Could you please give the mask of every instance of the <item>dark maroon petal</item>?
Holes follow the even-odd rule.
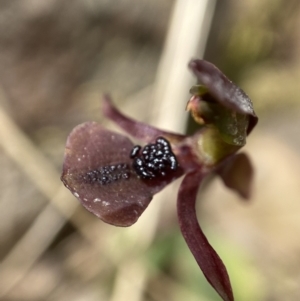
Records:
[[[70,134],[67,141],[64,160],[62,177],[61,178],[66,187],[77,197],[85,208],[106,222],[118,226],[129,226],[137,221],[139,217],[149,204],[153,195],[182,174],[181,168],[162,178],[147,180],[140,180],[132,166],[132,160],[130,157],[130,153],[134,145],[127,137],[107,130],[103,128],[99,124],[92,122],[87,122],[76,127]]]
[[[179,222],[180,227],[187,244],[190,249],[203,273],[208,281],[214,288],[222,298],[225,301],[233,301],[234,299],[228,274],[222,261],[210,244],[201,229],[198,223],[195,208],[197,192],[204,175],[201,171],[187,174],[184,179],[179,190],[177,206]]]
[[[190,61],[189,66],[197,78],[199,82],[205,86],[213,97],[217,101],[222,105],[228,108],[240,113],[249,115],[250,119],[247,133],[249,134],[256,124],[258,119],[254,111],[252,103],[250,99],[242,89],[241,89],[226,77],[217,67],[210,63],[204,60],[195,60]]]
[[[250,198],[253,176],[254,171],[250,160],[248,156],[244,153],[240,153],[230,158],[219,168],[218,173],[221,177],[225,185],[229,188],[234,190],[240,194],[240,196],[246,199]]]
[[[175,142],[182,141],[186,136],[175,133],[164,131],[157,128],[149,125],[145,123],[134,120],[122,114],[113,104],[109,96],[105,94],[103,102],[103,112],[105,116],[113,121],[131,136],[145,142],[150,142],[154,141],[157,137],[162,136],[168,139],[171,143]]]

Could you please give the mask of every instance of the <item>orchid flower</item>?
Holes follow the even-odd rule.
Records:
[[[141,141],[145,145],[135,145],[126,136],[106,129],[96,122],[86,122],[74,128],[67,140],[61,180],[86,209],[105,222],[117,226],[129,226],[135,223],[152,200],[153,196],[173,181],[184,175],[178,194],[177,209],[179,224],[182,234],[197,263],[208,281],[224,301],[233,301],[234,299],[228,274],[222,261],[208,241],[201,229],[197,219],[195,207],[197,193],[204,178],[211,173],[219,174],[226,186],[234,190],[244,198],[250,197],[253,168],[246,154],[237,152],[246,142],[246,138],[258,121],[250,99],[240,88],[233,83],[214,65],[204,60],[192,60],[188,66],[197,78],[197,84],[190,89],[191,97],[187,104],[187,109],[200,126],[198,131],[191,136],[168,132],[124,116],[113,104],[109,96],[104,96],[103,107],[104,115],[118,125],[131,136]]]

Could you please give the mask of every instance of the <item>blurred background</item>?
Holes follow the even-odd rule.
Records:
[[[156,196],[139,221],[131,228],[118,228],[107,225],[86,211],[60,181],[65,141],[69,133],[77,124],[90,120],[97,121],[112,129],[117,128],[102,117],[101,109],[101,94],[108,92],[122,111],[134,118],[167,129],[183,133],[191,128],[185,108],[193,78],[187,68],[188,61],[193,57],[203,57],[212,62],[247,92],[253,101],[260,122],[249,138],[245,150],[251,157],[256,171],[252,199],[246,203],[231,191],[226,190],[217,178],[204,185],[199,194],[198,205],[199,220],[209,240],[227,266],[237,301],[297,301],[300,295],[300,19],[300,2],[296,0],[113,0],[0,0],[0,268],[0,299],[12,301],[62,300],[107,301],[163,301],[167,300],[214,301],[221,300],[207,283],[180,235],[176,214],[176,195],[181,179]]]

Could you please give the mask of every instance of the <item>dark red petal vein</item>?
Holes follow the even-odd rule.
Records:
[[[223,299],[225,301],[233,301],[234,299],[228,274],[225,266],[220,258],[210,244],[201,229],[197,220],[195,208],[197,192],[204,175],[200,171],[192,173],[186,175],[181,185],[178,195],[177,208],[180,228],[188,246],[190,249],[203,273],[209,282]]]

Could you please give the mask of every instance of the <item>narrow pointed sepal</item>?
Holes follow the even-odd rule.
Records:
[[[234,301],[232,290],[227,270],[222,261],[208,241],[200,227],[197,219],[195,207],[198,189],[203,178],[204,174],[200,171],[192,173],[186,175],[181,185],[178,196],[177,207],[180,229],[188,246],[204,275],[208,281],[224,301]]]
[[[170,143],[181,142],[186,136],[180,134],[164,131],[148,124],[138,121],[126,116],[119,111],[113,104],[111,99],[108,95],[104,95],[103,104],[103,111],[104,115],[118,125],[122,130],[126,132],[131,136],[135,138],[148,143],[154,140],[160,136],[167,138]]]

